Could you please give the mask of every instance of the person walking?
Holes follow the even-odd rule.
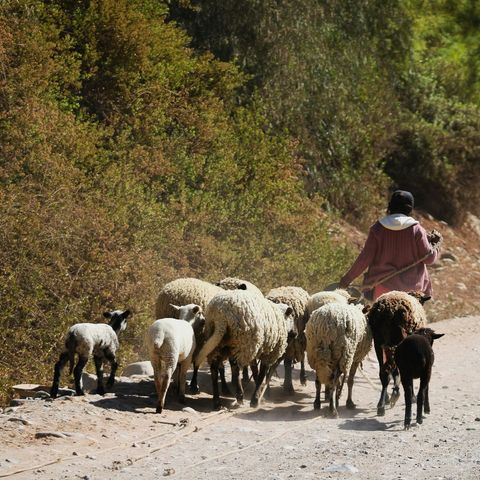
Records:
[[[428,234],[418,221],[410,216],[414,206],[414,197],[409,191],[397,190],[392,194],[386,215],[371,226],[365,245],[351,267],[341,279],[339,284],[340,288],[347,288],[352,282],[356,278],[366,270],[363,280],[363,288],[365,298],[375,301],[381,294],[394,290],[407,291],[420,291],[428,296],[432,296],[432,283],[426,266],[432,264],[438,259],[442,238],[441,234],[434,230]]]

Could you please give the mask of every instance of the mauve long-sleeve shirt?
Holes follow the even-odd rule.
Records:
[[[428,240],[426,230],[413,218],[398,214],[393,214],[378,221],[370,228],[367,240],[361,252],[350,269],[341,279],[341,284],[348,285],[357,277],[368,268],[363,279],[363,285],[371,285],[394,272],[404,268],[430,253],[426,259],[404,272],[384,281],[380,285],[389,290],[395,290],[406,291],[417,290],[432,296],[432,286],[426,265],[434,263],[439,255],[438,249],[433,249]]]

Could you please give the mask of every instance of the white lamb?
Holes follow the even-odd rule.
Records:
[[[358,366],[367,354],[371,346],[372,336],[366,317],[359,305],[352,305],[341,303],[328,303],[313,312],[306,327],[307,351],[307,356],[310,366],[316,371],[316,397],[314,403],[314,409],[320,409],[320,388],[322,383],[326,385],[326,395],[329,401],[330,412],[333,416],[337,416],[337,409],[343,383],[348,373],[348,389],[347,408],[355,408],[352,398],[352,391],[355,372]]]
[[[200,306],[204,312],[208,304],[215,295],[224,291],[221,287],[199,279],[189,277],[174,280],[164,285],[158,295],[155,308],[155,318],[178,318],[178,310],[173,306],[178,305],[196,304]],[[204,327],[204,321],[199,318],[193,322],[192,326],[194,330],[196,342],[196,347],[193,358],[195,359],[205,342]],[[198,367],[195,367],[192,376],[189,387],[190,393],[199,393],[198,380]],[[230,393],[226,381],[223,365],[219,369],[222,388],[222,392],[227,395]]]
[[[243,403],[243,389],[239,379],[239,369],[250,364],[257,359],[261,361],[255,389],[251,401],[251,406],[257,406],[266,388],[259,389],[265,378],[269,379],[274,368],[284,353],[287,345],[288,332],[293,326],[293,321],[290,316],[292,312],[291,308],[285,305],[272,303],[257,294],[242,290],[231,290],[215,296],[207,306],[206,315],[206,334],[208,339],[199,354],[195,362],[199,365],[208,358],[211,367],[213,391],[214,408],[220,407],[220,401],[217,380],[219,363],[228,357],[234,360],[232,367],[232,378],[236,388],[236,398],[239,403]]]
[[[157,413],[161,413],[164,407],[166,394],[172,377],[178,365],[179,366],[177,379],[178,399],[181,403],[185,403],[185,388],[186,374],[191,363],[196,344],[194,332],[191,324],[203,316],[202,309],[199,305],[191,304],[178,308],[180,318],[164,318],[156,320],[148,329],[146,337],[146,342],[154,372],[154,377],[158,398]]]
[[[94,355],[97,377],[97,393],[101,395],[105,393],[103,382],[103,364],[105,359],[111,363],[111,371],[107,383],[107,387],[113,386],[115,378],[115,373],[118,367],[115,355],[119,345],[118,334],[126,328],[127,318],[130,314],[129,310],[123,311],[117,310],[103,313],[104,317],[110,319],[109,324],[78,323],[69,328],[65,338],[65,348],[54,368],[54,378],[50,394],[53,399],[57,396],[61,373],[67,362],[70,361],[70,373],[74,373],[76,395],[84,395],[81,378],[83,370],[90,356]],[[75,354],[78,354],[78,361],[74,369]]]

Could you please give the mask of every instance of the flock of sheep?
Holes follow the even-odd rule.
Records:
[[[426,326],[427,321],[423,305],[428,298],[417,292],[389,292],[378,298],[371,306],[362,304],[345,290],[323,291],[310,295],[302,288],[293,286],[274,288],[265,296],[253,283],[235,278],[226,278],[215,285],[195,278],[181,278],[168,283],[162,288],[156,302],[155,313],[157,319],[146,332],[146,343],[150,355],[158,398],[157,412],[162,412],[170,382],[174,377],[180,403],[185,401],[186,373],[193,363],[193,374],[189,385],[190,393],[198,393],[197,373],[204,361],[210,365],[214,409],[221,406],[218,379],[220,374],[222,394],[229,391],[225,377],[224,362],[229,360],[237,403],[243,403],[244,395],[240,372],[244,381],[249,378],[249,368],[256,384],[250,402],[252,408],[258,405],[278,364],[283,360],[285,368],[284,391],[293,393],[292,364],[301,362],[300,382],[306,384],[304,358],[306,353],[309,365],[316,372],[314,409],[321,409],[320,392],[323,383],[331,415],[335,417],[345,379],[348,389],[346,408],[355,408],[352,392],[356,370],[371,348],[372,338],[379,364],[382,391],[376,412],[383,416],[387,400],[393,406],[399,396],[400,379],[404,388],[406,408],[404,425],[407,430],[410,426],[413,391],[413,378],[420,378],[416,422],[422,423],[422,412],[429,413],[428,385],[433,361],[432,340],[441,336]],[[56,398],[62,369],[70,362],[70,373],[74,373],[76,395],[82,395],[81,375],[88,358],[93,355],[98,379],[97,393],[103,394],[103,364],[106,359],[112,366],[107,386],[113,385],[117,365],[115,357],[119,332],[124,329],[130,311],[105,312],[104,316],[110,319],[109,324],[80,323],[72,326],[67,333],[64,350],[55,366],[51,396]],[[394,386],[389,400],[386,387],[393,376]],[[78,353],[78,361],[74,369],[74,355]]]

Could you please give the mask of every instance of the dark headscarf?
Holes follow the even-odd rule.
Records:
[[[388,206],[389,214],[400,213],[405,215],[409,215],[412,211],[414,206],[414,197],[410,192],[401,190],[397,190],[393,193]]]

